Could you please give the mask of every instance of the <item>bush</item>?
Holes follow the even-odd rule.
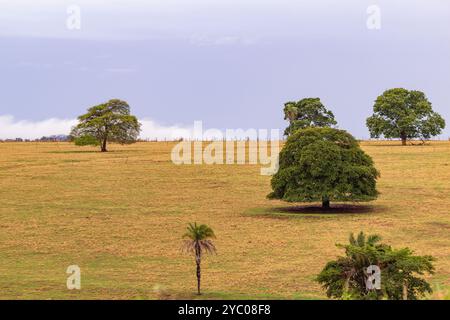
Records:
[[[434,267],[432,263],[435,259],[430,256],[414,256],[412,251],[408,248],[396,250],[387,245],[379,243],[381,239],[377,234],[366,237],[362,231],[356,239],[351,233],[348,245],[336,245],[345,250],[345,256],[339,257],[335,260],[328,262],[316,279],[326,291],[328,297],[343,299],[354,299],[373,300],[384,299],[399,300],[404,299],[415,300],[432,291],[431,286],[423,279],[417,276],[425,273],[434,274]],[[366,271],[371,264],[379,267],[381,271],[381,289],[367,289],[366,282],[368,278]]]

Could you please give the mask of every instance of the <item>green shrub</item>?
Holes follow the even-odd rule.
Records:
[[[348,245],[337,244],[338,247],[345,250],[345,256],[339,257],[335,260],[328,262],[316,279],[326,291],[328,297],[342,299],[361,299],[365,300],[384,299],[399,300],[404,299],[415,300],[432,292],[431,286],[420,276],[426,273],[433,274],[434,270],[433,262],[434,258],[430,256],[415,256],[409,248],[394,249],[390,246],[378,243],[382,239],[376,235],[366,236],[362,231],[356,239],[351,233]],[[371,265],[377,265],[381,271],[381,289],[368,289],[366,283],[368,277],[366,270]]]

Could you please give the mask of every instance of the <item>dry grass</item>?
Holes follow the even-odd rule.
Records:
[[[170,160],[171,143],[140,143],[125,147],[113,145],[110,153],[102,154],[91,148],[81,148],[65,143],[0,143],[0,298],[27,299],[67,298],[100,299],[194,298],[195,288],[195,264],[192,257],[180,254],[181,237],[188,222],[206,223],[213,228],[217,236],[218,255],[206,258],[204,262],[203,280],[204,298],[324,298],[324,293],[313,280],[327,261],[341,253],[333,244],[346,241],[350,232],[380,233],[386,242],[398,247],[409,246],[419,254],[431,254],[437,258],[436,274],[429,280],[442,291],[450,285],[450,142],[435,142],[426,146],[400,147],[397,143],[365,142],[362,147],[373,157],[382,176],[379,182],[380,198],[362,209],[354,208],[325,213],[309,208],[286,209],[287,204],[264,199],[270,190],[269,177],[259,175],[259,165],[173,165]],[[66,267],[72,264],[80,265],[82,274],[82,290],[73,292],[66,289]]]

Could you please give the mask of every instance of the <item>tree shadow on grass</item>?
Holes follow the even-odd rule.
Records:
[[[368,143],[363,146],[370,147],[401,147],[405,148],[406,147],[411,146],[413,145],[408,145],[404,146],[400,143],[401,144],[385,144],[379,143],[381,144],[376,143],[378,144],[372,144]]]
[[[302,205],[298,206],[280,207],[275,207],[270,209],[269,211],[276,212],[296,214],[364,214],[371,213],[375,212],[381,208],[369,205],[359,205],[341,204],[331,205],[331,208],[323,208],[320,206]]]
[[[401,142],[397,144],[395,143],[390,143],[392,144],[386,143],[371,143],[369,142],[364,145],[364,146],[371,147],[399,147],[403,148],[412,147],[428,147],[433,146],[432,144],[427,142],[423,144],[418,142],[416,143],[410,143],[409,141],[407,145],[402,145]]]
[[[102,152],[98,150],[74,150],[54,151],[48,151],[44,153],[55,154],[75,154],[94,153],[103,154],[120,153],[139,152],[145,152],[145,150],[139,150],[135,149],[131,150],[110,150],[107,152]]]
[[[262,217],[281,218],[303,218],[326,217],[336,217],[350,215],[368,215],[384,211],[384,208],[380,206],[351,204],[335,204],[328,208],[323,208],[319,205],[303,205],[279,207],[261,208],[255,208],[249,211],[249,214]]]
[[[93,153],[101,153],[100,151],[92,150],[78,150],[74,151],[47,151],[43,153],[54,154],[76,154]]]

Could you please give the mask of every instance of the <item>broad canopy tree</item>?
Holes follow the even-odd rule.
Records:
[[[309,127],[331,127],[337,124],[334,115],[331,111],[327,110],[320,100],[320,98],[306,98],[296,102],[286,102],[284,108],[284,119],[289,121],[289,124],[284,133],[287,137],[297,130]]]
[[[402,88],[394,88],[386,91],[376,99],[374,106],[374,114],[368,118],[366,122],[372,138],[378,138],[383,135],[386,138],[400,138],[402,141],[402,145],[406,145],[408,139],[429,139],[434,136],[439,135],[445,127],[445,120],[437,113],[433,111],[432,106],[423,92],[414,90],[410,91]]]
[[[78,117],[79,123],[72,130],[71,135],[74,139],[76,145],[99,145],[102,152],[107,152],[107,142],[116,142],[122,144],[128,144],[136,142],[140,132],[141,125],[136,117],[130,114],[130,108],[127,102],[117,99],[112,99],[105,103],[89,108],[87,113]]]
[[[272,178],[271,183],[273,191],[267,197],[271,199],[279,199],[290,202],[322,202],[322,207],[329,208],[331,201],[370,201],[376,199],[378,193],[376,189],[376,181],[379,175],[372,160],[360,147],[354,137],[345,131],[332,128],[316,128],[311,127],[297,131],[289,137],[280,154],[278,171]]]

